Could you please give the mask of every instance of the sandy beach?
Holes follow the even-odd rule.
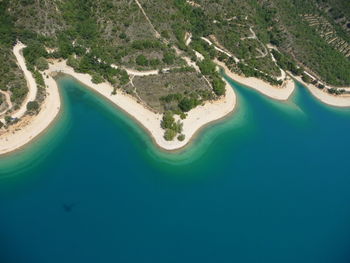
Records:
[[[15,117],[22,118],[20,122],[11,126],[8,131],[0,133],[0,155],[13,151],[20,148],[32,140],[44,131],[53,121],[59,113],[61,104],[59,92],[57,84],[53,77],[58,73],[66,74],[71,76],[94,91],[106,98],[131,116],[140,124],[141,124],[150,135],[155,143],[162,149],[170,151],[176,150],[182,148],[187,145],[199,129],[208,124],[229,115],[234,109],[236,104],[236,97],[234,91],[230,85],[226,82],[226,95],[218,100],[205,103],[188,112],[187,118],[183,122],[183,133],[185,136],[185,141],[166,141],[163,137],[164,131],[160,126],[162,115],[154,112],[138,102],[135,98],[119,90],[112,96],[113,88],[109,83],[94,84],[91,79],[90,75],[75,72],[71,67],[67,66],[66,61],[52,61],[49,65],[49,69],[43,73],[49,77],[44,77],[46,87],[47,95],[38,114],[34,116],[23,116],[25,112],[27,102],[35,99],[37,89],[35,81],[31,73],[26,67],[24,58],[21,51],[25,46],[19,42],[13,49],[19,65],[23,71],[28,84],[29,92],[27,97],[21,108],[11,116]],[[289,99],[295,88],[295,84],[293,78],[287,77],[282,87],[275,87],[264,81],[253,77],[246,78],[230,71],[225,64],[215,59],[216,64],[224,69],[226,74],[231,78],[240,83],[252,88],[269,97],[274,99],[283,101]],[[342,107],[350,107],[350,96],[333,96],[319,89],[313,85],[304,83],[299,77],[295,79],[304,84],[316,98],[330,105]]]
[[[217,60],[214,60],[215,63],[224,69],[227,76],[239,83],[247,86],[254,89],[267,96],[274,99],[283,101],[288,100],[293,93],[295,88],[295,84],[293,80],[289,76],[283,83],[282,87],[274,86],[260,79],[252,77],[247,78],[238,74],[231,72],[228,68],[224,63]]]
[[[44,131],[49,126],[59,113],[60,109],[60,97],[57,85],[55,80],[51,77],[45,78],[45,82],[47,86],[47,95],[44,102],[41,106],[41,110],[37,115],[33,116],[24,116],[21,121],[16,124],[12,125],[6,133],[0,135],[0,155],[8,153],[13,151],[22,147],[28,143]]]
[[[109,83],[94,84],[91,80],[91,76],[87,74],[77,73],[71,67],[67,66],[66,61],[55,61],[49,64],[49,69],[43,73],[49,76],[48,78],[44,77],[45,83],[47,87],[47,95],[38,115],[32,116],[24,116],[20,122],[10,127],[10,130],[0,135],[0,154],[5,154],[20,148],[44,131],[53,121],[59,113],[60,107],[60,97],[56,81],[51,77],[58,73],[62,73],[72,76],[80,82],[106,98],[130,115],[144,127],[152,137],[155,143],[161,148],[168,151],[180,149],[189,143],[192,138],[199,129],[209,123],[215,121],[224,117],[233,111],[236,104],[236,97],[234,92],[230,85],[226,82],[226,96],[216,101],[208,102],[188,112],[188,116],[183,122],[183,133],[185,136],[185,140],[180,142],[176,139],[173,141],[166,141],[163,137],[164,131],[160,126],[162,115],[151,111],[138,102],[135,98],[120,91],[116,94],[112,95],[113,88]],[[33,85],[35,82],[31,74],[27,69],[24,63],[21,67],[27,79],[28,85]],[[24,61],[22,54],[18,52],[19,59]]]
[[[67,66],[65,61],[61,61],[50,65],[49,72],[60,72],[72,76],[80,82],[102,95],[130,115],[142,125],[150,134],[157,145],[164,150],[176,150],[186,146],[196,132],[203,126],[213,121],[220,119],[224,117],[234,110],[236,99],[235,93],[228,83],[226,86],[226,96],[217,101],[205,103],[203,106],[199,106],[189,112],[187,118],[183,122],[183,133],[185,136],[185,140],[181,142],[175,139],[174,141],[167,141],[163,138],[164,130],[159,126],[163,115],[152,112],[141,104],[137,102],[135,98],[118,90],[116,95],[112,95],[113,88],[109,83],[94,84],[91,80],[91,76],[87,74],[77,73],[71,67]]]
[[[318,99],[324,103],[332,106],[341,107],[350,107],[350,95],[333,95],[326,92],[316,87],[315,85],[306,83],[298,76],[299,77],[294,77],[296,80],[306,86],[311,93],[313,95]],[[343,89],[348,89],[346,88],[345,88]]]

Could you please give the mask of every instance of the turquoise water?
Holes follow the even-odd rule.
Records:
[[[350,262],[350,256],[350,110],[333,108],[322,104],[313,98],[306,89],[299,85],[292,100],[285,103],[273,101],[252,90],[231,82],[238,96],[238,110],[229,118],[204,129],[185,151],[175,154],[164,153],[158,150],[147,135],[127,116],[99,97],[82,87],[73,80],[65,77],[59,80],[65,107],[56,124],[51,127],[43,137],[21,151],[0,159],[0,263],[141,262],[316,262]]]

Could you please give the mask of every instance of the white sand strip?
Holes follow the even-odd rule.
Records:
[[[176,140],[172,141],[166,141],[163,137],[164,131],[160,126],[162,115],[151,111],[135,100],[135,98],[119,91],[116,95],[112,95],[113,88],[109,83],[94,84],[91,80],[91,76],[87,74],[77,73],[70,67],[66,65],[65,61],[57,62],[50,66],[50,72],[59,72],[70,75],[72,76],[85,85],[102,95],[129,114],[141,124],[151,135],[158,146],[163,149],[168,150],[175,150],[184,147],[190,140],[195,133],[204,125],[224,117],[228,114],[233,111],[235,105],[236,99],[233,89],[227,84],[226,89],[226,96],[217,101],[204,103],[204,106],[199,106],[188,113],[188,117],[183,122],[183,133],[185,136],[185,140],[181,142]]]
[[[45,82],[47,86],[48,86],[46,90],[47,94],[45,100],[41,106],[40,112],[35,116],[28,116],[24,117],[18,124],[14,124],[6,133],[0,135],[0,155],[3,154],[8,153],[20,148],[31,141],[45,130],[56,117],[59,112],[60,108],[60,97],[56,82],[52,77],[48,77],[50,78],[45,78]]]
[[[315,85],[306,83],[298,76],[299,77],[294,77],[294,78],[308,88],[309,91],[318,99],[324,103],[332,106],[341,107],[350,107],[350,95],[333,95],[316,87]]]
[[[161,148],[167,150],[175,150],[184,147],[192,138],[200,128],[209,123],[224,117],[234,110],[236,99],[235,93],[229,84],[226,85],[226,96],[217,101],[209,102],[190,111],[187,118],[183,122],[183,133],[185,136],[185,140],[181,142],[175,139],[174,141],[166,141],[163,137],[164,131],[160,126],[162,115],[152,112],[139,103],[132,97],[119,91],[116,95],[112,95],[113,87],[108,83],[94,84],[91,80],[91,76],[87,74],[77,73],[70,67],[66,65],[66,61],[57,62],[50,64],[48,70],[44,72],[48,75],[55,73],[64,73],[72,76],[82,83],[100,94],[109,100],[129,114],[141,124],[149,133],[157,145]],[[57,84],[51,76],[48,78],[44,77],[47,87],[47,96],[38,115],[30,117],[26,117],[17,124],[13,125],[9,131],[0,135],[0,154],[4,154],[16,150],[29,142],[45,130],[56,117],[60,108],[60,99]],[[27,74],[27,71],[23,71]]]
[[[295,83],[291,78],[287,78],[287,80],[283,83],[282,87],[274,86],[260,79],[252,77],[244,77],[235,73],[231,72],[226,65],[222,62],[215,60],[215,63],[224,69],[227,76],[228,76],[237,82],[252,88],[269,97],[274,99],[283,101],[288,100],[294,91],[295,87]]]

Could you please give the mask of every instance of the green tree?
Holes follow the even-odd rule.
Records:
[[[180,141],[184,141],[185,137],[185,135],[183,134],[181,134],[176,138]]]
[[[169,65],[173,64],[175,60],[175,54],[174,54],[170,52],[165,52],[163,56],[163,62]]]
[[[177,133],[175,133],[177,132],[171,129],[167,129],[164,134],[164,139],[167,141],[172,141],[175,137]]]
[[[38,57],[40,58],[36,59],[35,64],[38,70],[41,71],[47,70],[49,67],[47,60],[43,57]]]
[[[216,66],[210,59],[206,58],[204,60],[198,63],[198,65],[203,75],[210,75],[215,73],[216,67]]]
[[[5,120],[6,124],[10,124],[12,121],[12,117],[8,115],[6,117],[5,115]]]
[[[136,64],[142,66],[147,66],[149,63],[148,59],[143,55],[138,55],[140,56],[137,56],[136,60]]]
[[[178,105],[180,109],[184,112],[188,112],[189,111],[193,108],[197,106],[199,103],[199,101],[197,99],[193,98],[188,98],[186,97],[184,98],[180,101]]]
[[[181,133],[183,129],[183,123],[179,121],[175,122],[174,122],[171,129],[175,131],[177,133]]]
[[[312,81],[311,77],[305,74],[302,75],[302,80],[307,83],[311,83]]]
[[[39,107],[39,103],[36,101],[32,101],[28,102],[26,107],[27,109],[27,111],[33,112],[38,111]]]
[[[96,84],[98,84],[104,82],[104,80],[102,76],[97,73],[93,73],[92,76],[92,82]]]
[[[173,124],[174,124],[175,120],[173,116],[173,113],[170,111],[168,111],[164,113],[163,116],[161,123],[161,127],[164,129],[168,129],[172,128]]]
[[[225,94],[226,90],[225,89],[225,82],[219,77],[215,76],[214,78],[213,76],[212,84],[214,93],[218,96],[226,95]]]
[[[126,33],[124,32],[122,32],[119,36],[119,38],[124,39],[128,38],[127,37]]]

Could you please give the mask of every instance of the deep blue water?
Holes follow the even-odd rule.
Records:
[[[184,152],[175,154],[163,153],[154,146],[148,135],[123,113],[69,78],[61,78],[60,83],[64,105],[61,116],[45,135],[22,151],[0,159],[0,263],[141,262],[163,263],[168,262],[270,262],[344,263],[350,261],[350,110],[332,108],[315,100],[303,86],[299,85],[292,100],[286,103],[273,101],[248,88],[232,83],[238,96],[239,106],[232,116],[204,130]]]

